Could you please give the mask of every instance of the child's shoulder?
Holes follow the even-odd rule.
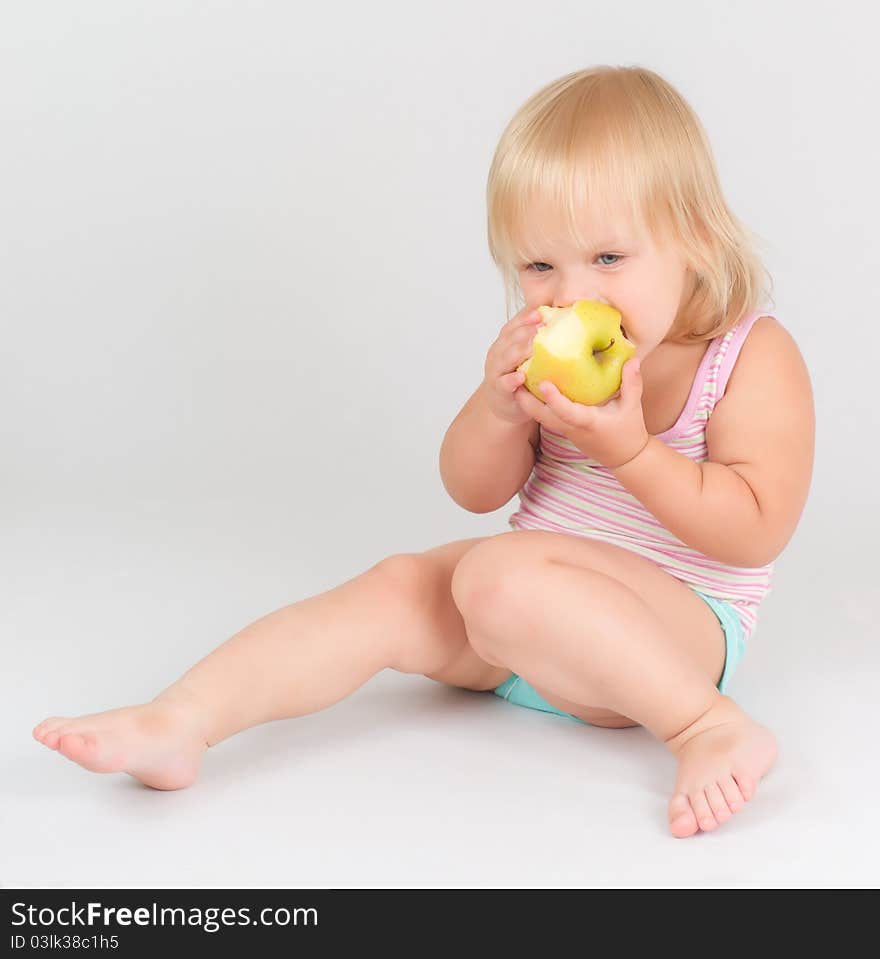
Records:
[[[772,315],[761,315],[754,321],[742,342],[721,397],[715,406],[707,425],[707,442],[716,449],[744,427],[753,430],[756,420],[763,422],[767,432],[784,431],[812,419],[813,405],[812,387],[807,365],[795,340],[789,331]]]
[[[744,338],[729,377],[723,400],[734,394],[739,402],[747,397],[766,405],[768,391],[778,388],[784,392],[801,393],[805,387],[811,393],[809,374],[805,361],[793,336],[774,315],[760,315],[753,321]]]

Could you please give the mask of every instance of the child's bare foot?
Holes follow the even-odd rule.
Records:
[[[179,789],[191,785],[196,778],[207,743],[200,712],[186,701],[158,698],[152,702],[73,718],[53,717],[45,720],[32,730],[35,739],[89,770],[103,773],[124,771],[150,787],[163,790]]]
[[[751,719],[733,700],[722,694],[710,710],[685,730],[666,742],[679,763],[675,789],[669,804],[668,815],[671,833],[678,838],[690,836],[699,830],[711,831],[741,809],[754,794],[759,780],[771,767],[778,754],[777,741],[772,732]]]

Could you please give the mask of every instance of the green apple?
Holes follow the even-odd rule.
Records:
[[[546,325],[539,329],[532,342],[532,355],[516,368],[525,374],[524,386],[539,399],[545,400],[539,388],[541,381],[550,380],[569,400],[588,405],[599,405],[620,390],[623,366],[636,352],[636,347],[623,335],[620,312],[608,305],[597,301],[580,299],[568,307],[538,307]]]

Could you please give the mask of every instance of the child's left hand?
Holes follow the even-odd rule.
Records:
[[[587,456],[594,459],[607,468],[614,469],[636,457],[649,442],[642,405],[642,378],[636,359],[631,359],[623,366],[621,388],[615,395],[599,405],[586,405],[569,400],[550,381],[542,381],[540,387],[546,402],[539,401],[529,390],[521,385],[513,395],[523,410],[545,427],[565,436]]]

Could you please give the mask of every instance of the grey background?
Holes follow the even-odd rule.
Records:
[[[877,466],[878,235],[875,14],[861,4],[505,2],[420,4],[102,2],[5,4],[0,13],[0,320],[3,336],[0,358],[0,639],[3,657],[0,883],[7,886],[819,886],[877,884],[876,618]],[[37,721],[146,701],[221,642],[267,611],[330,588],[390,554],[503,531],[517,501],[490,515],[468,514],[447,497],[438,473],[438,452],[445,430],[481,378],[485,353],[506,318],[502,285],[486,247],[485,181],[493,150],[507,120],[531,92],[564,73],[595,63],[649,66],[671,80],[704,121],[731,208],[762,238],[779,320],[794,334],[811,371],[817,406],[817,455],[811,496],[797,533],[777,563],[774,587],[730,694],[780,737],[780,759],[747,809],[714,833],[673,841],[665,823],[675,761],[644,729],[601,730],[388,669],[329,710],[248,730],[210,750],[196,785],[174,794],[146,789],[126,775],[94,776],[30,739]]]

